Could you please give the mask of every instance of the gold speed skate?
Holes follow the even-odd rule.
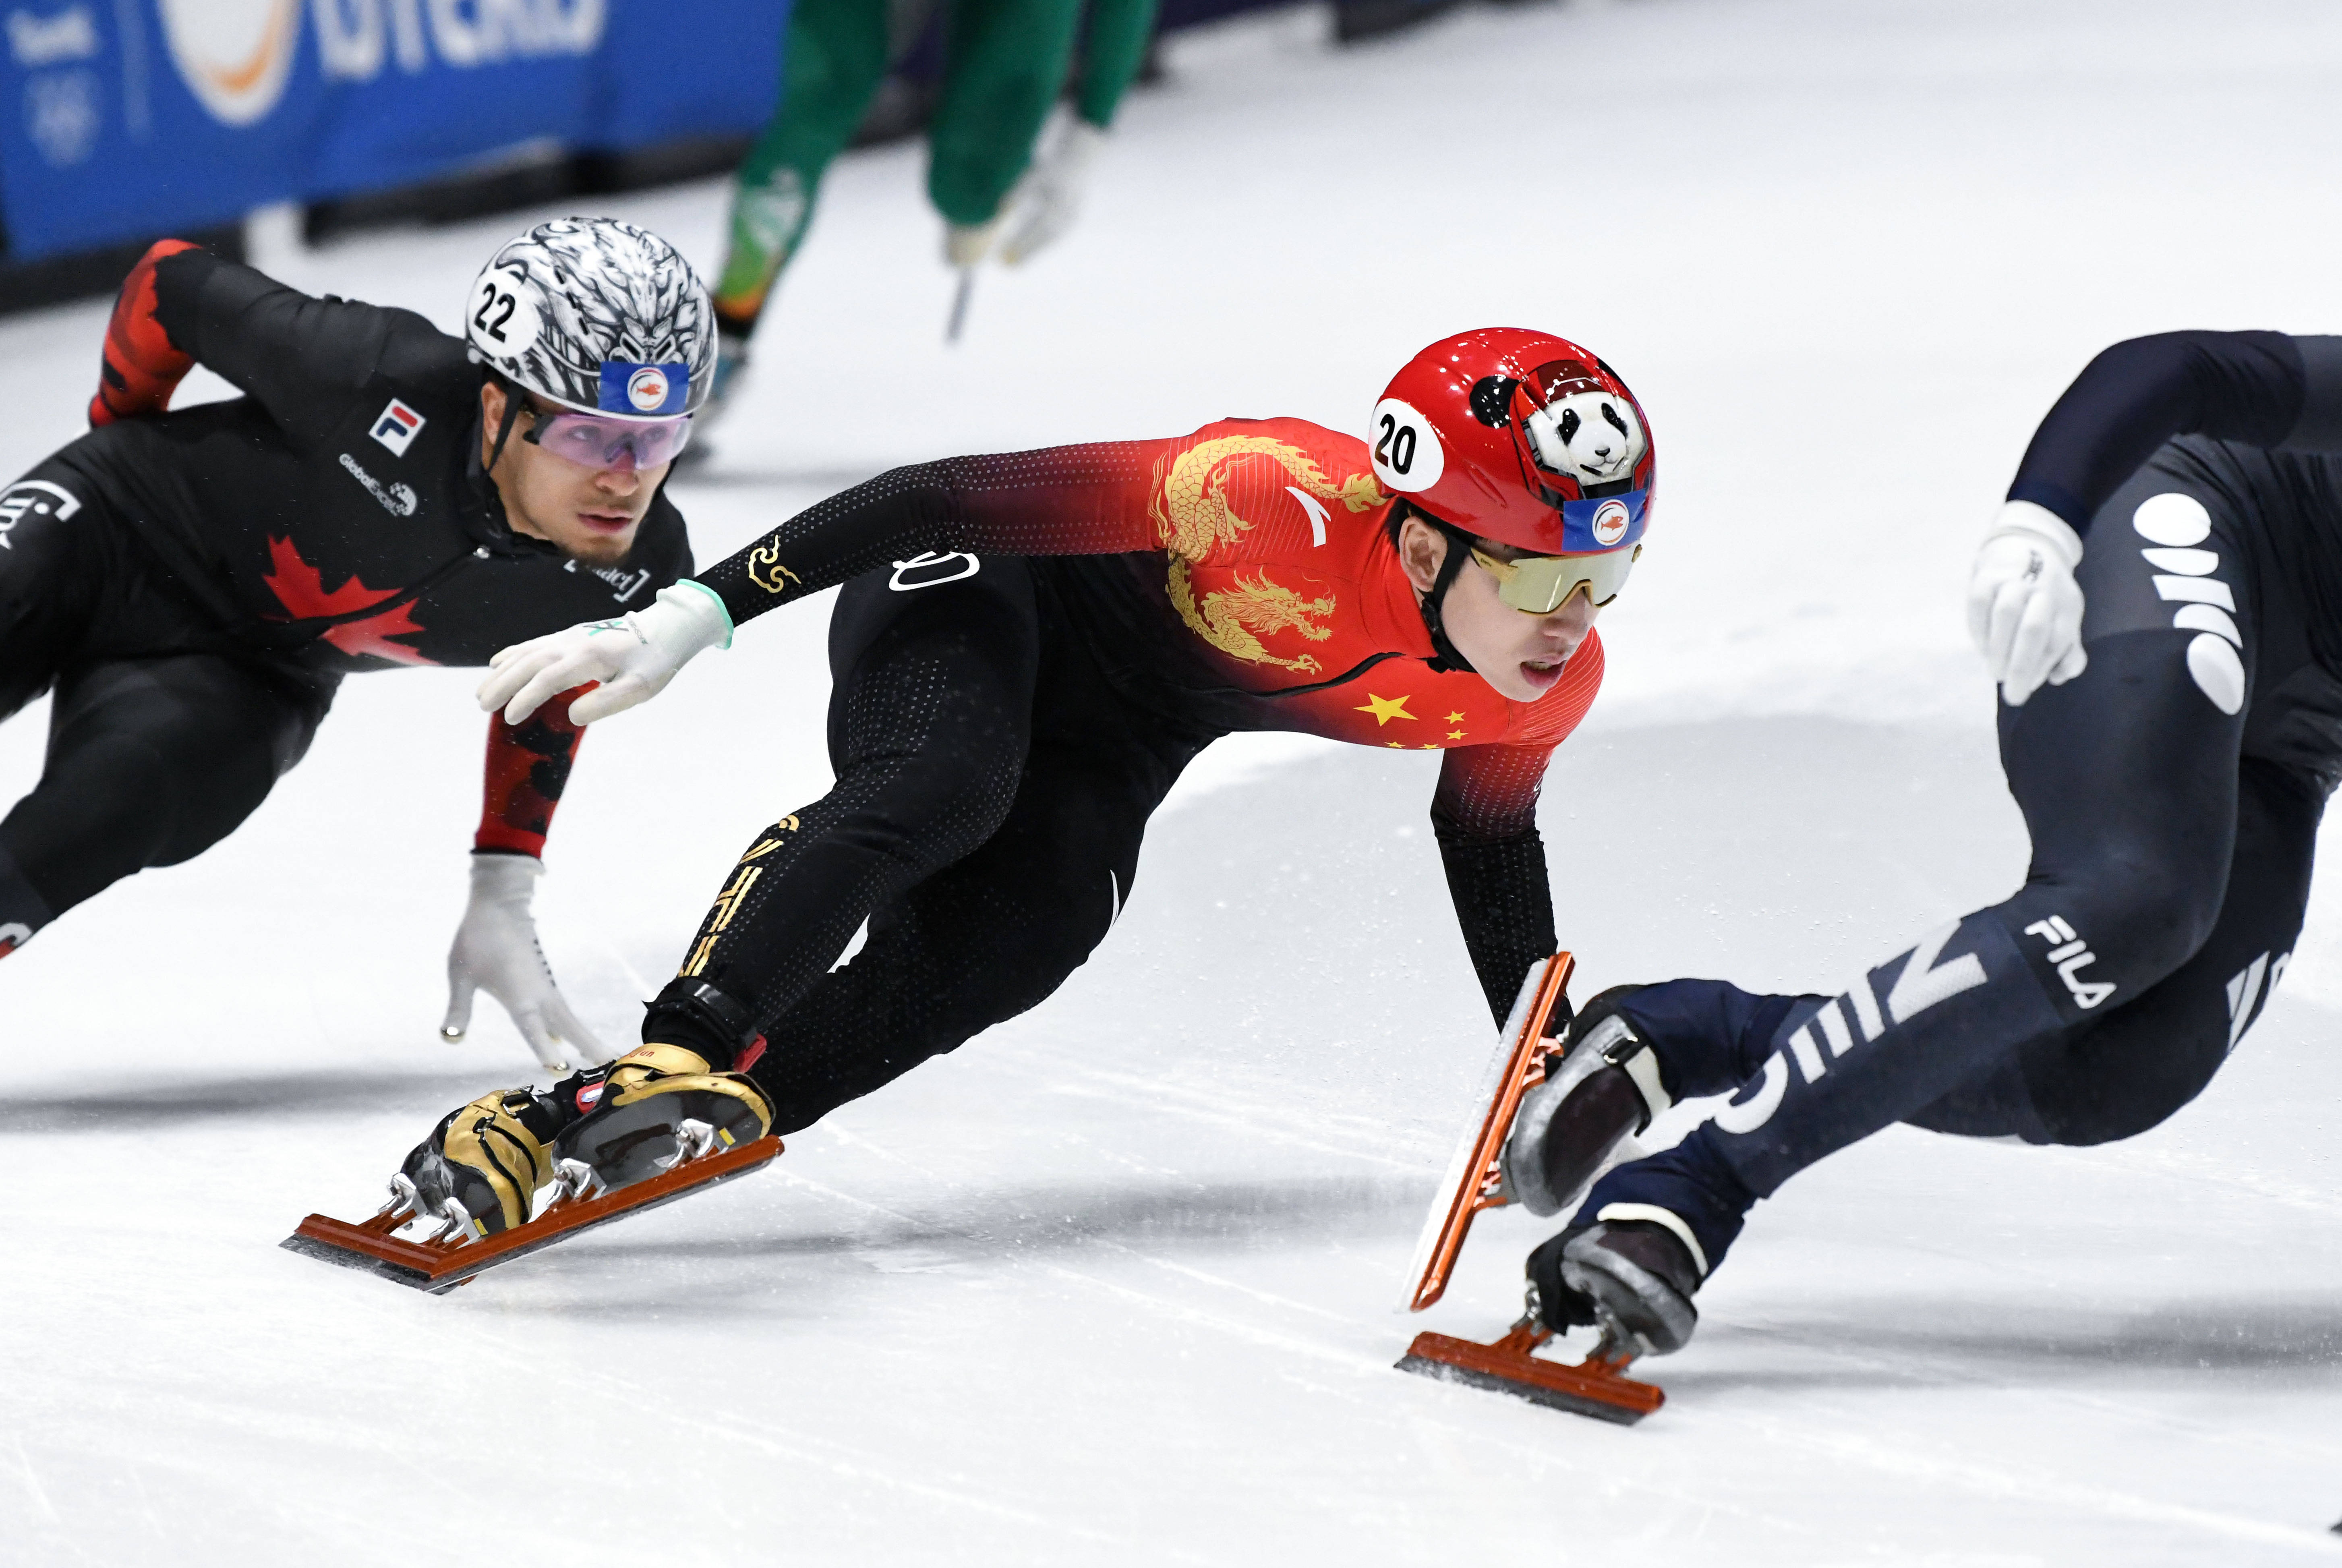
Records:
[[[390,1183],[394,1203],[440,1226],[442,1233],[475,1240],[516,1227],[528,1221],[536,1192],[556,1179],[552,1140],[564,1120],[555,1098],[523,1088],[487,1094],[450,1113],[408,1156]]]
[[[622,1188],[666,1172],[684,1161],[756,1143],[770,1132],[774,1109],[761,1089],[743,1073],[714,1072],[706,1058],[682,1045],[646,1044],[611,1064],[600,1085],[586,1084],[574,1096],[585,1114],[559,1134],[553,1148],[556,1172],[566,1191],[577,1194]]]

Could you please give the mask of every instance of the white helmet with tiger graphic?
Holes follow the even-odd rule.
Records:
[[[544,223],[502,246],[480,273],[465,305],[465,334],[474,355],[507,381],[550,403],[622,418],[666,419],[695,412],[707,398],[716,356],[714,318],[707,293],[688,261],[663,238],[631,224],[607,218],[568,218]]]

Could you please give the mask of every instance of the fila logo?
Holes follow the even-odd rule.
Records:
[[[403,457],[414,438],[426,422],[425,417],[395,397],[389,402],[370,430],[372,437],[396,456]]]
[[[2078,1006],[2087,1010],[2100,1005],[2117,990],[2116,983],[2083,981],[2077,972],[2097,961],[2097,955],[2088,950],[2088,945],[2062,917],[2052,915],[2024,928],[2026,934],[2038,935],[2053,945],[2046,955],[2069,990]]]

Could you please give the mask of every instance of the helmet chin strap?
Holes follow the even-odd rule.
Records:
[[[1461,571],[1475,543],[1473,534],[1412,507],[1413,514],[1437,530],[1448,544],[1432,587],[1419,598],[1419,609],[1436,653],[1428,666],[1436,673],[1478,673],[1466,656],[1453,644],[1445,629],[1442,609],[1447,591]]]
[[[491,474],[505,448],[523,410],[524,399],[517,387],[504,382],[505,409],[485,470]]]

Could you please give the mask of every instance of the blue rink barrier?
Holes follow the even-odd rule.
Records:
[[[318,199],[443,177],[531,146],[618,152],[690,137],[752,133],[767,120],[777,93],[779,45],[789,0],[0,0],[0,209],[14,262],[227,221],[267,202]]]

